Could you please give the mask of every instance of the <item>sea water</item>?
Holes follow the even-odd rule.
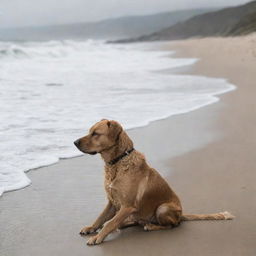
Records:
[[[185,58],[171,58],[170,52],[162,51],[152,43],[144,44],[108,44],[98,41],[69,41],[31,42],[0,42],[0,189],[0,195],[5,191],[15,190],[29,185],[30,181],[25,172],[31,169],[55,163],[61,158],[75,157],[81,154],[73,145],[74,140],[84,135],[90,126],[103,118],[118,120],[126,129],[147,125],[150,122],[177,114],[189,112],[198,108],[219,101],[216,95],[235,89],[224,79],[209,78],[200,76],[183,75],[160,71],[193,64],[198,60]]]

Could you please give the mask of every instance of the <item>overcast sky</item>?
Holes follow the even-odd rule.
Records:
[[[243,4],[249,1],[247,0],[0,0],[0,27],[6,27],[27,26],[56,24],[71,23],[85,21],[94,21],[103,19],[129,15],[139,15],[155,13],[159,12],[193,8],[227,6]]]

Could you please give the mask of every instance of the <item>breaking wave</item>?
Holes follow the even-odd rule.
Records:
[[[78,42],[68,41],[32,42],[19,43],[9,42],[0,42],[0,124],[0,149],[1,153],[0,172],[0,193],[21,188],[31,183],[25,172],[34,168],[55,163],[61,158],[73,157],[80,154],[73,145],[74,139],[82,136],[93,123],[103,118],[115,119],[120,121],[126,129],[145,125],[152,121],[164,118],[173,115],[188,112],[212,103],[218,101],[217,95],[234,89],[234,86],[230,84],[224,79],[209,78],[205,77],[162,73],[157,71],[194,64],[197,59],[175,58],[170,58],[170,52],[158,51],[154,44],[112,45],[97,41],[82,41]]]

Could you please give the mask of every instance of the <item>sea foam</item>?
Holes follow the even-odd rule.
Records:
[[[96,41],[77,42],[73,41],[52,41],[48,42],[30,42],[24,43],[0,42],[0,149],[1,153],[0,172],[0,193],[21,188],[29,185],[30,181],[24,172],[34,168],[51,164],[56,162],[61,158],[66,158],[81,155],[73,145],[75,139],[82,136],[91,125],[102,118],[116,119],[124,125],[127,129],[146,125],[150,122],[173,115],[188,112],[217,101],[216,95],[229,91],[235,88],[224,79],[209,78],[200,76],[169,74],[158,71],[190,65],[196,62],[196,59],[172,58],[169,52],[155,50],[154,44],[111,45]]]

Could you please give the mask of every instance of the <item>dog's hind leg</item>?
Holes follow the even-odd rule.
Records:
[[[157,208],[156,212],[156,216],[157,224],[153,223],[148,223],[144,225],[144,230],[147,231],[153,231],[170,229],[179,225],[181,221],[181,217],[182,213],[181,208],[172,203],[164,203]]]
[[[180,208],[172,203],[164,203],[157,208],[156,212],[156,216],[157,224],[155,224],[149,223],[144,225],[144,230],[149,231],[162,230],[171,228],[179,225],[181,221],[181,218],[182,212]]]

